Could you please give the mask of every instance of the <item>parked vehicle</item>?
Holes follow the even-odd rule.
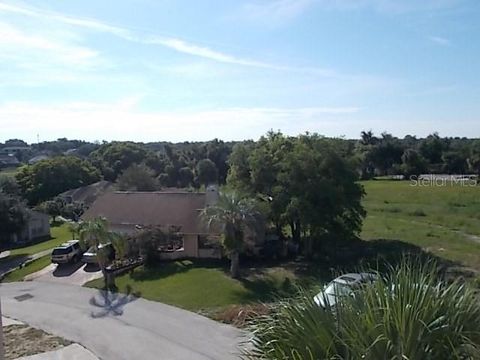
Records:
[[[53,249],[51,256],[51,263],[62,264],[79,261],[82,257],[83,251],[78,240],[71,240]]]
[[[84,253],[82,258],[82,262],[89,264],[98,264],[98,262],[97,255],[95,247],[92,246]],[[104,250],[108,260],[111,261],[115,258],[115,253],[113,245],[110,243],[106,243],[108,244],[100,244],[98,248],[103,252]]]
[[[371,284],[377,280],[378,275],[371,273],[348,273],[336,278],[332,281],[321,291],[313,298],[316,304],[324,308],[328,306],[333,306],[338,302],[339,298],[347,296],[354,296],[356,290],[358,290],[362,287]]]

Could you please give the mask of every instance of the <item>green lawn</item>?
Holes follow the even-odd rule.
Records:
[[[480,270],[480,187],[444,186],[415,187],[408,181],[382,181],[377,180],[363,182],[366,192],[366,196],[363,203],[368,213],[363,225],[362,238],[367,239],[388,239],[399,240],[417,245],[439,256]]]
[[[22,255],[31,255],[46,250],[51,249],[71,239],[72,236],[68,229],[68,224],[63,224],[59,226],[51,226],[51,239],[49,240],[25,247],[11,250],[11,256]]]
[[[380,180],[363,182],[366,192],[363,203],[368,213],[363,226],[362,238],[368,240],[384,239],[400,241],[387,243],[391,248],[383,248],[389,251],[399,252],[406,247],[406,243],[416,245],[440,257],[480,270],[480,241],[475,236],[480,236],[480,187],[412,187],[408,181],[395,181]],[[273,300],[280,295],[286,295],[292,291],[292,284],[304,284],[308,287],[317,286],[332,276],[330,268],[322,268],[323,263],[313,263],[307,266],[313,268],[305,273],[293,272],[286,263],[279,267],[257,267],[241,280],[230,279],[223,263],[179,261],[159,265],[153,269],[138,268],[131,274],[127,274],[117,278],[117,285],[120,292],[126,292],[128,287],[147,299],[162,302],[194,311],[208,311],[214,309],[224,309],[234,304],[251,304]],[[373,255],[378,254],[384,242],[370,242],[375,250]],[[100,279],[87,284],[87,286],[101,288],[104,282]],[[312,271],[316,267],[320,267],[319,273]],[[341,265],[329,264],[335,266],[340,270]]]
[[[17,173],[18,169],[19,168],[3,168],[5,169],[0,169],[0,177],[3,176],[13,176]]]
[[[133,274],[127,274],[116,278],[116,284],[121,292],[126,292],[127,286],[131,287],[134,292],[138,292],[144,298],[169,304],[193,311],[217,309],[233,304],[244,304],[271,300],[281,292],[291,291],[290,281],[285,279],[294,276],[283,269],[271,269],[265,273],[248,276],[241,280],[235,280],[229,277],[225,267],[220,264],[214,264],[206,262],[194,262],[187,260],[161,264],[150,270],[141,267],[135,270]],[[91,281],[86,286],[99,288],[103,287],[103,279]]]
[[[38,271],[42,269],[51,264],[50,255],[46,255],[33,261],[27,265],[12,272],[7,275],[2,281],[7,282],[22,281],[25,276]]]

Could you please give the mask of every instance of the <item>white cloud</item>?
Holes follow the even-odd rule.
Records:
[[[11,12],[37,18],[64,23],[70,25],[84,28],[99,32],[108,33],[125,40],[144,44],[157,45],[182,53],[203,58],[222,63],[234,64],[244,66],[262,68],[283,71],[289,71],[306,72],[321,76],[335,76],[334,71],[328,69],[312,67],[297,67],[274,64],[245,58],[236,56],[212,49],[208,47],[188,42],[178,38],[142,35],[128,29],[110,25],[96,20],[88,19],[82,19],[42,10],[30,7],[16,6],[0,2],[0,12]],[[310,0],[289,0],[283,5],[277,5],[277,11],[282,12],[288,8],[292,9],[295,8],[294,2],[310,2]],[[293,4],[288,6],[289,1]]]
[[[257,138],[271,129],[280,129],[290,134],[296,134],[308,131],[321,131],[323,122],[330,123],[336,118],[357,113],[360,109],[353,107],[274,108],[227,108],[215,110],[143,112],[134,109],[139,97],[135,96],[113,103],[84,103],[76,102],[58,105],[42,105],[25,102],[11,102],[0,105],[0,118],[9,119],[2,127],[1,141],[13,136],[33,141],[38,132],[43,139],[47,133],[50,140],[59,137],[80,138],[90,140],[133,140],[146,141],[165,140],[178,141],[206,140],[216,137],[235,140],[250,138]]]
[[[443,37],[435,36],[429,36],[428,39],[433,42],[439,45],[443,46],[447,46],[451,45],[451,41],[448,39]]]
[[[19,57],[23,54],[22,58],[30,58],[25,53],[31,57],[33,51],[49,61],[55,61],[65,64],[69,64],[77,66],[82,65],[91,65],[93,60],[98,56],[97,52],[87,47],[65,43],[60,39],[41,35],[28,33],[16,27],[4,22],[0,22],[0,44],[2,51],[0,58],[10,56],[15,57]]]

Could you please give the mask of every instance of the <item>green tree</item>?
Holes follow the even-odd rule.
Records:
[[[69,203],[64,205],[62,209],[61,214],[64,218],[69,219],[74,221],[78,221],[85,211],[86,209],[85,205],[81,202],[74,202],[76,201]]]
[[[72,156],[60,156],[52,159],[41,161],[33,165],[28,165],[21,167],[16,175],[16,179],[23,195],[31,205],[35,205],[42,201],[50,199],[65,191],[90,184],[100,180],[100,173],[88,162]]]
[[[28,220],[28,212],[25,204],[16,197],[11,196],[7,195],[0,191],[0,244],[8,241],[11,235],[16,233],[24,227]]]
[[[100,217],[87,221],[80,224],[79,231],[79,237],[82,242],[88,246],[94,247],[99,266],[102,272],[106,289],[113,289],[115,286],[115,282],[113,274],[108,272],[106,268],[108,264],[108,255],[106,252],[106,247],[100,247],[101,244],[106,244],[113,241],[111,240],[116,236],[111,232],[109,231],[107,219]]]
[[[443,167],[443,171],[450,174],[466,174],[468,166],[467,160],[467,156],[458,151],[447,151],[442,154]]]
[[[361,204],[364,189],[357,182],[357,175],[351,163],[337,154],[338,148],[331,142],[315,134],[296,137],[287,137],[280,133],[270,132],[253,146],[248,156],[235,156],[231,158],[231,171],[227,180],[232,187],[246,191],[253,196],[268,199],[270,220],[281,237],[284,226],[290,226],[292,236],[298,242],[303,234],[305,253],[309,255],[320,246],[321,241],[312,242],[312,240],[348,239],[354,237],[360,229],[365,212]]]
[[[442,163],[442,155],[448,146],[447,142],[438,136],[440,135],[436,133],[430,135],[426,138],[421,141],[420,146],[420,152],[424,158],[428,160],[430,164],[438,164]]]
[[[480,175],[480,140],[475,140],[471,145],[469,157],[468,161],[469,167],[470,170],[474,173],[478,175]]]
[[[212,160],[208,159],[203,159],[198,162],[197,167],[197,176],[199,183],[203,185],[207,185],[213,183],[218,183],[218,170],[215,164]]]
[[[119,189],[123,191],[153,191],[158,190],[159,184],[157,180],[154,176],[154,171],[145,165],[143,164],[138,165],[134,164],[128,168],[119,176],[117,180]]]
[[[194,176],[193,171],[188,167],[183,167],[179,169],[178,176],[179,179],[178,184],[179,187],[187,187],[193,184]]]
[[[402,169],[405,176],[409,177],[413,175],[417,176],[427,171],[427,162],[419,152],[415,150],[411,149],[407,149],[402,156]]]
[[[17,182],[14,177],[10,176],[0,176],[0,191],[4,193],[5,194],[10,195],[16,197],[20,195],[20,188]]]
[[[44,212],[50,216],[52,217],[52,221],[55,223],[58,216],[62,215],[65,205],[64,201],[61,199],[57,198],[53,200],[49,200],[41,204],[40,204],[39,208]]]
[[[247,198],[241,198],[237,193],[221,193],[217,204],[204,209],[201,214],[205,222],[211,227],[221,227],[223,234],[223,245],[229,256],[231,261],[230,272],[233,278],[239,277],[239,256],[244,247],[245,231],[249,228],[254,229],[255,223],[259,221],[260,214],[254,201]]]
[[[102,170],[104,177],[108,180],[115,181],[122,172],[134,164],[139,164],[145,161],[149,154],[147,150],[143,145],[130,142],[113,142],[109,143],[106,143],[101,146],[90,154],[90,158],[95,165]]]

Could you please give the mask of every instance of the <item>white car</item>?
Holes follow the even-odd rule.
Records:
[[[378,275],[371,273],[347,273],[336,278],[327,285],[324,290],[319,292],[314,298],[316,304],[324,308],[335,305],[340,297],[353,296],[355,291],[366,285],[371,284],[377,280]]]
[[[95,247],[91,247],[83,254],[82,261],[83,262],[87,264],[98,264],[97,254],[96,253]],[[112,244],[111,243],[108,243],[104,244],[100,244],[98,247],[99,250],[104,250],[105,255],[109,261],[113,260],[115,256],[115,252]]]
[[[64,264],[72,262],[76,262],[80,260],[83,253],[82,249],[78,240],[71,240],[53,249],[51,256],[51,262],[58,264]]]

